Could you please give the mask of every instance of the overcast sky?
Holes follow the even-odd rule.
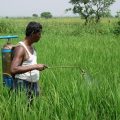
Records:
[[[71,0],[0,0],[0,16],[8,16],[12,17],[17,16],[15,17],[24,16],[32,16],[33,13],[35,13],[39,15],[43,12],[45,12],[47,11],[51,12],[53,16],[66,16],[73,15],[72,12],[68,12],[66,15],[65,10],[66,9],[71,7],[71,4],[68,2]],[[116,0],[117,2],[113,5],[111,6],[111,10],[112,14],[114,14],[119,10],[120,12],[120,0]]]

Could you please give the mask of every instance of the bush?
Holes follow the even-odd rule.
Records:
[[[34,17],[38,17],[38,15],[36,14],[31,15]]]
[[[41,17],[44,18],[52,18],[52,14],[49,12],[43,12],[42,14],[41,12]]]
[[[120,35],[120,21],[118,21],[114,29],[113,33],[116,35]]]

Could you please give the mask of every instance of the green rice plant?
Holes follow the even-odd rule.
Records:
[[[4,34],[9,33],[10,34],[11,33],[15,33],[16,31],[16,27],[13,21],[7,21],[1,20],[0,23],[0,33],[3,33],[1,34],[6,33]]]
[[[39,74],[41,74],[39,83],[41,88],[41,95],[35,99],[32,106],[28,110],[27,104],[27,100],[24,92],[17,95],[13,92],[10,96],[8,93],[8,89],[2,86],[2,76],[0,83],[1,87],[0,88],[0,119],[5,120],[43,120],[120,120],[120,79],[120,72],[119,68],[120,64],[119,59],[120,59],[119,50],[120,52],[119,41],[118,37],[117,39],[110,30],[112,29],[116,20],[110,19],[111,22],[107,23],[108,19],[104,19],[99,25],[87,26],[83,26],[83,21],[78,18],[53,18],[49,20],[39,18],[35,19],[31,18],[28,19],[12,19],[17,26],[16,34],[19,36],[19,40],[23,39],[24,27],[29,21],[33,20],[40,21],[43,25],[43,31],[41,40],[35,45],[38,56],[38,63],[44,63],[50,67],[55,66],[80,66],[80,68],[61,68],[47,69]],[[97,30],[102,30],[103,33],[101,33]],[[13,42],[15,45],[18,41]],[[2,73],[2,69],[0,69],[0,73]],[[3,45],[2,41],[0,45]]]

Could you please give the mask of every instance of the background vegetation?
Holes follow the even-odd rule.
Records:
[[[41,89],[41,96],[35,100],[33,105],[28,109],[27,106],[27,100],[24,93],[19,94],[16,98],[14,92],[8,95],[8,89],[2,86],[2,77],[0,83],[1,84],[0,91],[0,119],[3,120],[67,120],[120,120],[120,69],[119,71],[120,61],[119,63],[120,55],[119,53],[120,49],[119,45],[120,43],[120,38],[119,34],[114,34],[114,30],[119,29],[118,19],[104,19],[98,24],[93,24],[83,25],[84,21],[79,18],[61,18],[43,19],[39,18],[17,19],[6,19],[2,18],[4,19],[0,19],[0,35],[18,35],[19,39],[11,41],[15,44],[19,41],[24,40],[24,29],[28,22],[33,20],[41,22],[43,26],[43,31],[41,40],[35,45],[36,49],[38,53],[38,62],[47,64],[49,66],[65,66],[69,65],[76,66],[80,66],[80,69],[76,68],[56,69],[48,69],[42,72],[41,73],[40,83]],[[2,47],[5,42],[2,40],[0,40],[0,46]],[[2,74],[1,67],[0,68],[0,73]]]

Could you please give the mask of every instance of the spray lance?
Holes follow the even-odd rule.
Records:
[[[79,69],[81,73],[83,78],[88,82],[90,83],[92,79],[91,75],[79,66],[50,66],[50,67],[45,65],[45,68],[52,69],[64,69],[68,68],[69,69],[70,68]]]

